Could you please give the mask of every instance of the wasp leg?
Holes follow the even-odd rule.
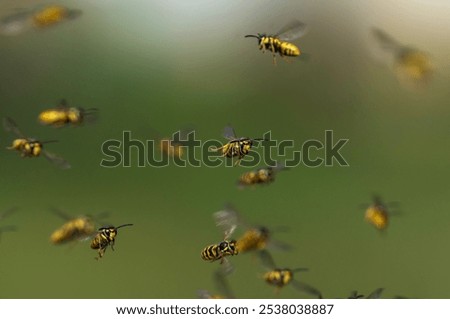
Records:
[[[234,164],[233,166],[237,166],[240,162],[242,159],[243,158],[239,158]]]
[[[276,66],[277,65],[276,60],[276,55],[275,48],[272,42],[270,45],[273,57],[273,64]]]
[[[265,46],[262,42],[260,45],[260,48],[259,49],[263,52],[261,53],[265,53]]]

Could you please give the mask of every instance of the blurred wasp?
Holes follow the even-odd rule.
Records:
[[[213,278],[214,282],[219,293],[220,294],[212,294],[208,291],[206,290],[200,290],[196,293],[200,299],[230,299],[234,298],[230,288],[227,280],[226,279],[226,275],[228,274],[224,273],[221,269],[214,271]]]
[[[44,144],[58,141],[54,140],[44,141],[39,141],[35,139],[25,137],[19,129],[16,123],[11,119],[11,118],[7,117],[3,119],[4,128],[7,132],[11,132],[19,138],[15,139],[12,143],[12,145],[6,149],[14,150],[18,151],[22,157],[38,157],[42,154],[45,158],[53,164],[62,169],[67,169],[72,166],[64,159],[43,149]]]
[[[63,21],[70,20],[77,18],[82,14],[82,10],[76,10],[57,5],[51,5],[40,9],[38,9],[33,12],[32,19],[33,22],[36,27],[46,27],[57,24]]]
[[[272,237],[272,231],[264,226],[251,226],[243,220],[237,211],[231,204],[227,204],[224,210],[215,213],[216,223],[228,227],[235,227],[238,225],[242,225],[246,229],[244,233],[236,242],[236,250],[241,253],[253,251],[261,251],[268,248],[280,249],[281,250],[290,250],[291,248],[289,245],[276,241]]]
[[[233,225],[227,222],[222,222],[216,218],[216,225],[223,230],[224,234],[224,238],[222,242],[206,246],[201,252],[201,256],[203,260],[213,262],[219,260],[222,265],[226,261],[224,273],[229,273],[232,269],[225,257],[230,256],[237,255],[238,251],[236,247],[236,240],[229,240],[230,237],[236,229],[237,225]],[[213,215],[216,216],[221,213],[218,212]]]
[[[86,109],[72,106],[68,106],[67,101],[63,99],[56,108],[48,109],[41,112],[38,117],[39,122],[44,125],[50,125],[56,127],[60,127],[70,125],[80,125],[86,122],[90,122],[94,121],[97,117],[97,109],[95,108]]]
[[[261,168],[247,172],[241,175],[238,181],[238,187],[241,188],[248,186],[259,184],[271,184],[275,179],[275,174],[282,170],[287,169],[283,164],[278,163],[274,166],[270,166],[263,168]]]
[[[306,268],[298,268],[294,269],[286,268],[280,268],[276,267],[274,262],[271,256],[268,251],[264,250],[261,254],[264,266],[268,271],[264,273],[263,278],[267,283],[271,285],[276,287],[276,292],[279,292],[279,290],[289,284],[298,290],[322,299],[322,295],[320,291],[313,287],[305,283],[298,281],[294,279],[294,274],[298,272],[305,271],[309,270]]]
[[[12,214],[17,211],[17,208],[15,207],[8,209],[0,213],[0,220],[1,220]],[[17,230],[16,226],[11,225],[7,225],[5,226],[0,226],[0,235],[5,232],[17,231],[15,230]]]
[[[122,227],[128,226],[132,226],[134,224],[124,224],[117,227],[111,226],[103,227],[99,228],[97,234],[91,242],[90,247],[93,249],[97,249],[99,255],[96,259],[102,258],[108,246],[111,246],[111,249],[114,251],[115,238],[118,232],[117,230]]]
[[[378,45],[389,54],[393,62],[394,72],[401,83],[407,85],[412,85],[415,87],[425,84],[430,80],[434,70],[433,64],[429,55],[424,52],[418,50],[400,43],[382,30],[373,27],[372,33]]]
[[[224,129],[223,136],[230,141],[219,148],[212,147],[211,150],[214,151],[222,151],[222,156],[230,158],[237,157],[239,159],[233,164],[237,166],[244,156],[248,154],[252,146],[254,141],[259,141],[264,140],[263,138],[251,139],[247,137],[236,138],[236,135],[233,128],[231,126],[226,126]]]
[[[3,17],[0,21],[0,35],[12,36],[17,35],[34,27],[31,20],[32,12],[29,10],[17,10],[17,11],[7,16]]]
[[[159,148],[161,152],[167,156],[172,157],[181,158],[184,154],[185,150],[184,149],[187,145],[186,143],[189,139],[192,132],[195,132],[191,129],[184,129],[186,130],[181,130],[174,133],[171,138],[167,137],[159,138]]]
[[[393,202],[388,205],[383,202],[380,197],[375,195],[373,198],[373,203],[366,208],[365,215],[365,219],[368,223],[372,224],[375,228],[381,231],[385,230],[387,228],[389,221],[389,217],[393,215],[399,213],[397,212],[389,211],[387,206],[391,206],[397,203]]]
[[[90,216],[80,216],[73,218],[69,216],[63,212],[57,209],[53,208],[53,212],[67,221],[60,227],[51,234],[50,239],[53,244],[61,244],[73,241],[79,240],[83,240],[87,239],[93,235],[96,231],[94,218]],[[98,215],[95,219],[105,217],[108,213],[104,212],[104,213]]]
[[[366,297],[363,295],[357,293],[357,291],[352,291],[348,299],[361,299],[365,297],[365,299],[380,299],[381,297],[381,293],[383,292],[384,288],[379,288],[375,290]]]
[[[299,56],[301,53],[300,49],[296,45],[287,41],[292,41],[299,38],[305,34],[307,29],[305,24],[297,20],[293,20],[279,31],[276,35],[256,34],[258,35],[246,35],[245,38],[252,37],[257,38],[259,46],[259,48],[264,54],[265,50],[271,50],[273,57],[273,64],[276,65],[276,56],[277,52],[283,59],[286,59],[286,56],[293,57]]]

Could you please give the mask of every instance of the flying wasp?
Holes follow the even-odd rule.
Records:
[[[286,60],[286,57],[295,57],[301,55],[301,51],[297,46],[290,42],[299,38],[305,34],[307,29],[305,24],[297,20],[293,20],[274,35],[261,34],[259,33],[255,35],[245,35],[246,38],[250,37],[254,37],[258,40],[259,48],[264,53],[266,49],[272,52],[273,60],[273,64],[276,65],[276,54],[278,53],[282,58]]]
[[[368,223],[372,224],[375,228],[381,231],[385,230],[388,226],[390,217],[391,216],[399,212],[390,211],[387,206],[394,206],[395,202],[389,204],[385,204],[380,197],[375,195],[373,198],[373,203],[366,208],[365,215],[365,219]]]
[[[22,157],[38,157],[42,154],[45,158],[53,164],[62,169],[67,169],[72,166],[64,159],[58,156],[43,149],[44,145],[45,144],[53,142],[56,142],[56,140],[43,141],[39,141],[31,138],[25,137],[19,129],[16,123],[11,119],[12,118],[7,117],[3,119],[4,128],[7,132],[11,132],[18,137],[12,142],[12,146],[11,146],[6,149],[14,150],[18,151]]]
[[[67,7],[56,5],[51,5],[36,10],[33,12],[32,19],[34,25],[39,28],[51,26],[67,20],[72,20],[79,17],[83,12],[80,10],[65,8]]]
[[[274,262],[271,256],[268,251],[262,251],[263,264],[268,271],[263,274],[263,279],[269,284],[276,287],[276,292],[279,292],[279,290],[289,284],[299,291],[309,294],[322,299],[322,295],[319,290],[303,282],[294,279],[294,274],[298,272],[305,271],[309,270],[306,268],[298,268],[294,269],[286,268],[280,268],[276,267]]]
[[[372,34],[380,48],[385,51],[390,55],[390,58],[393,62],[393,69],[400,83],[415,88],[422,86],[428,83],[432,76],[435,68],[429,55],[426,53],[400,43],[385,32],[376,28],[372,28]]]
[[[90,216],[85,216],[71,217],[61,211],[57,209],[53,208],[53,212],[67,221],[60,227],[53,232],[50,237],[50,241],[54,244],[60,244],[87,239],[96,233],[95,222],[94,218]],[[107,215],[106,212],[96,216],[96,220]]]
[[[186,143],[191,138],[191,134],[195,131],[191,129],[186,129],[184,130],[180,130],[174,133],[171,137],[167,137],[159,138],[159,148],[161,152],[167,156],[171,157],[180,158],[184,155],[184,147],[188,147]]]
[[[291,250],[290,246],[284,243],[276,241],[272,238],[273,231],[264,226],[251,226],[248,224],[231,204],[227,204],[224,210],[215,213],[216,223],[228,227],[232,227],[236,225],[241,225],[246,229],[244,233],[236,242],[236,249],[241,253],[254,251],[258,252],[270,248],[284,250]]]
[[[272,183],[275,179],[276,174],[280,171],[287,169],[283,164],[278,163],[274,166],[270,166],[250,171],[245,173],[241,175],[237,183],[239,188],[243,188],[247,186],[250,186],[258,184],[268,184]]]
[[[92,108],[86,109],[79,107],[68,106],[67,102],[64,98],[63,100],[61,100],[56,108],[48,109],[43,111],[39,114],[38,119],[41,124],[56,127],[61,127],[69,125],[80,125],[86,122],[93,122],[97,117],[97,108]]]
[[[111,249],[114,251],[115,238],[117,235],[119,228],[128,226],[132,226],[134,224],[124,224],[117,227],[111,226],[103,227],[99,228],[97,234],[91,242],[90,247],[98,250],[98,255],[99,255],[96,259],[102,258],[108,246],[111,246]]]
[[[230,158],[237,157],[239,159],[233,164],[237,166],[244,156],[248,154],[252,146],[254,141],[258,141],[265,140],[262,138],[251,139],[246,137],[237,138],[233,128],[231,126],[227,126],[224,129],[223,136],[230,141],[219,148],[211,148],[212,151],[221,151],[222,156]]]
[[[225,261],[226,262],[224,270],[220,270],[225,274],[230,273],[232,269],[231,266],[225,257],[230,256],[237,255],[239,251],[237,250],[236,245],[236,240],[229,240],[230,237],[236,229],[237,225],[226,222],[224,223],[216,219],[216,225],[223,230],[224,235],[224,239],[219,243],[206,246],[201,252],[201,257],[203,260],[213,262],[219,260],[222,265]],[[217,212],[213,215],[216,216]]]

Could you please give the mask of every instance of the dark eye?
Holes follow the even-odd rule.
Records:
[[[228,243],[226,242],[222,242],[219,244],[219,248],[222,250],[223,250],[228,247]]]

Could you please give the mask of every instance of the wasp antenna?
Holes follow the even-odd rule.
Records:
[[[127,226],[133,226],[133,224],[125,224],[121,225],[117,227],[115,227],[116,229]]]
[[[260,39],[260,37],[256,35],[245,35],[245,38],[252,37],[259,39]]]

